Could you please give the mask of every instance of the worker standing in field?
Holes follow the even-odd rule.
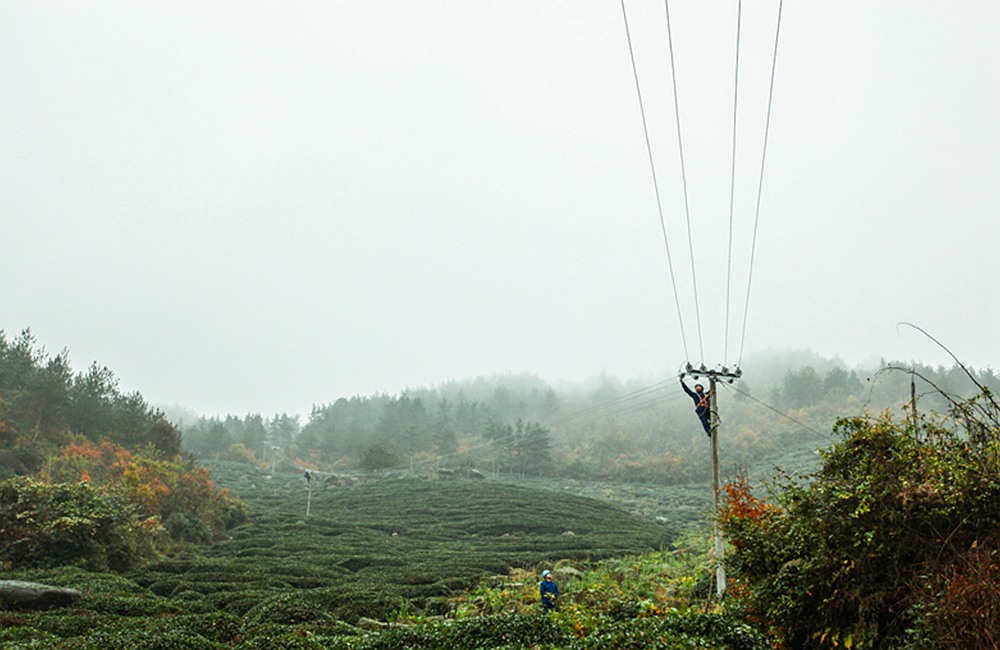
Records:
[[[711,437],[711,429],[709,399],[711,392],[705,393],[703,384],[696,384],[693,392],[687,385],[681,376],[680,382],[685,392],[693,399],[695,406],[695,410],[700,420],[707,435]]]
[[[559,588],[550,569],[542,571],[542,580],[539,585],[539,590],[541,601],[542,610],[544,614],[548,614],[549,612],[557,609],[557,601],[559,594]]]

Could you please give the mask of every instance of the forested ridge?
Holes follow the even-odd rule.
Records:
[[[267,417],[257,414],[182,419],[183,447],[199,457],[271,464],[285,469],[310,468],[334,472],[356,470],[416,470],[474,468],[495,474],[560,476],[578,479],[680,484],[705,481],[705,436],[675,377],[623,381],[609,374],[584,382],[554,387],[534,375],[490,375],[429,388],[408,389],[396,394],[343,397],[314,407],[306,419],[284,413]],[[767,472],[776,464],[792,471],[816,463],[815,450],[830,443],[833,425],[837,418],[898,408],[911,399],[911,371],[919,374],[916,384],[922,409],[933,411],[948,408],[937,389],[953,395],[971,396],[975,391],[959,369],[887,362],[872,370],[850,369],[840,362],[806,352],[767,355],[743,375],[752,379],[720,386],[723,462],[730,474],[745,466]],[[990,369],[977,373],[984,385],[1000,391],[1000,378]]]
[[[94,363],[86,371],[73,374],[67,350],[50,357],[27,330],[11,340],[0,331],[0,477],[9,479],[0,485],[0,562],[12,566],[54,566],[76,564],[94,569],[126,570],[140,565],[179,544],[214,540],[245,519],[241,502],[213,484],[206,470],[180,451],[181,432],[138,393],[122,394],[112,370]]]

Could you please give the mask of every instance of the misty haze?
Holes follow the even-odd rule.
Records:
[[[621,1],[334,3],[53,3],[12,0],[0,4],[0,270],[7,279],[0,306],[0,645],[6,648],[505,648],[995,648],[1000,635],[1000,457],[999,274],[993,243],[1000,235],[1000,5],[982,0],[937,4],[844,2],[828,5]]]

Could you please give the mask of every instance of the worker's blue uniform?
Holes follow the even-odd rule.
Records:
[[[543,613],[547,613],[553,610],[557,609],[557,601],[559,594],[559,589],[555,580],[545,580],[543,574],[543,579],[539,585],[539,589]]]
[[[704,392],[700,395],[696,392],[692,390],[681,379],[681,384],[684,390],[694,401],[696,413],[701,421],[707,435],[711,436],[711,430],[710,413],[708,395]]]

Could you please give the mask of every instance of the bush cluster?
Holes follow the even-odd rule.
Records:
[[[855,418],[840,420],[835,429],[840,441],[823,453],[823,467],[806,481],[787,477],[773,487],[773,503],[753,497],[745,480],[731,483],[722,525],[734,548],[730,560],[735,575],[734,594],[746,615],[771,631],[789,647],[828,646],[996,648],[993,639],[1000,638],[998,531],[1000,522],[1000,410],[988,391],[977,399],[954,403],[952,426],[927,418],[897,422],[888,414],[875,419]]]
[[[83,566],[89,569],[124,571],[134,568],[153,556],[158,528],[157,522],[138,517],[134,506],[123,497],[84,483],[68,484],[47,484],[25,477],[0,482],[0,561],[11,567],[52,567],[66,564]]]

